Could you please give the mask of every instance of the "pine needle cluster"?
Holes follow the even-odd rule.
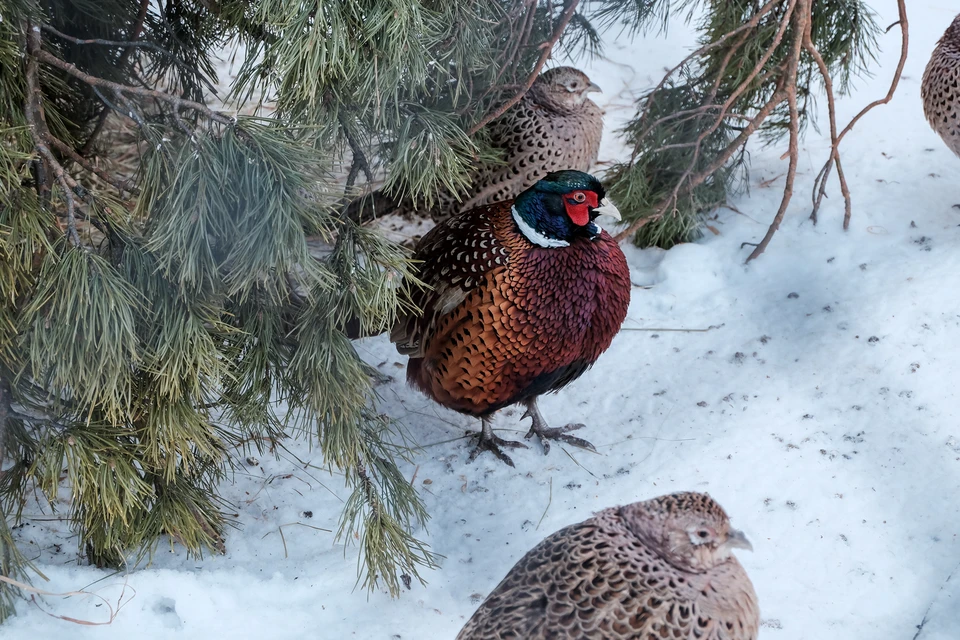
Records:
[[[703,213],[723,204],[746,183],[746,140],[756,132],[763,143],[776,142],[789,132],[792,122],[787,91],[794,91],[799,102],[795,125],[802,130],[813,114],[814,98],[823,81],[823,71],[807,48],[796,46],[804,36],[797,27],[800,13],[805,13],[811,48],[817,51],[841,94],[849,91],[853,76],[866,73],[877,46],[878,27],[868,6],[860,0],[766,0],[685,0],[676,4],[663,0],[647,0],[626,3],[636,12],[634,23],[664,27],[669,17],[685,12],[687,21],[698,15],[699,47],[638,100],[638,113],[622,131],[633,151],[629,161],[616,164],[606,176],[609,191],[635,232],[632,239],[640,246],[667,247],[699,237]],[[791,81],[791,61],[797,54],[795,81]]]

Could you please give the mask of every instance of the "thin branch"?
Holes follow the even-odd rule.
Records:
[[[797,93],[796,80],[800,55],[811,17],[812,0],[801,0],[802,4],[799,11],[795,12],[795,39],[788,61],[786,87],[790,118],[789,123],[789,165],[782,200],[774,219],[763,238],[746,260],[747,263],[760,256],[769,244],[781,223],[792,196],[799,156],[799,114],[797,104]]]
[[[76,185],[75,181],[70,185],[65,170],[49,149],[50,141],[52,137],[46,123],[43,109],[39,77],[38,52],[41,52],[40,28],[27,21],[25,30],[27,35],[26,41],[27,55],[25,65],[26,87],[25,115],[35,148],[46,162],[63,190],[67,208],[68,238],[74,246],[80,246],[80,241],[76,226],[75,203],[71,187]]]
[[[67,208],[67,229],[68,237],[72,244],[77,247],[81,244],[76,225],[76,204],[73,191],[78,185],[67,173],[45,143],[37,142],[35,146],[38,152],[46,159],[53,171],[56,179],[64,193],[64,197]]]
[[[93,148],[93,144],[102,131],[109,116],[110,112],[110,108],[105,108],[100,114],[93,131],[87,141],[79,151],[80,155],[85,156],[89,155]],[[139,11],[130,37],[135,41],[141,35],[149,6],[150,0],[141,0]],[[118,62],[117,68],[122,69],[125,65],[132,49],[124,49]]]
[[[931,601],[925,612],[920,624],[917,627],[917,631],[911,640],[917,640],[920,636],[926,624],[929,620],[929,614],[938,596],[942,593],[947,584],[949,584],[960,567],[960,563],[958,563],[942,583],[933,601]]]
[[[849,191],[846,187],[846,181],[842,174],[842,168],[839,163],[839,156],[838,147],[844,137],[864,115],[877,106],[889,103],[893,97],[900,81],[907,57],[909,45],[909,24],[904,0],[897,0],[899,15],[899,20],[888,27],[888,31],[899,24],[902,36],[901,41],[901,49],[899,61],[887,93],[883,98],[873,101],[861,110],[834,139],[829,158],[814,183],[814,194],[824,189],[823,185],[829,177],[834,162],[836,162],[842,190],[844,190],[845,210],[843,228],[848,230],[852,207]],[[822,196],[818,196],[815,201],[814,208],[811,218],[816,222],[816,216]]]
[[[51,145],[62,153],[66,154],[69,158],[91,173],[92,173],[121,192],[127,191],[133,194],[139,194],[139,189],[131,185],[129,180],[120,180],[112,176],[105,171],[94,166],[91,160],[82,156],[72,147],[59,139],[51,135],[50,140]]]
[[[833,163],[837,162],[839,167],[840,156],[837,147],[838,137],[836,119],[836,106],[832,78],[822,57],[812,41],[809,31],[804,35],[804,49],[811,55],[818,67],[824,82],[828,105],[828,112],[832,145],[830,157],[827,163],[821,170],[814,182],[815,186],[819,183],[819,189],[815,188],[812,195],[813,207],[810,218],[815,225],[817,221],[817,215],[822,199],[825,195],[826,178]],[[841,186],[846,201],[848,193],[845,182],[841,179]]]
[[[121,95],[131,94],[156,99],[170,104],[179,109],[182,108],[194,110],[202,114],[211,120],[231,126],[235,124],[236,119],[211,109],[203,104],[178,97],[162,91],[131,86],[113,82],[88,74],[78,69],[74,64],[66,62],[44,50],[35,50],[30,54],[37,59],[61,70],[92,86],[111,90]],[[34,27],[38,34],[40,28]]]
[[[471,137],[485,126],[502,115],[510,108],[518,103],[532,86],[536,80],[547,60],[550,56],[554,47],[571,19],[578,5],[580,0],[568,0],[564,10],[559,19],[550,40],[540,44],[541,53],[534,69],[521,89],[509,100],[483,118],[470,129],[468,133]]]
[[[121,41],[98,39],[82,39],[66,34],[51,26],[46,24],[40,24],[41,30],[52,34],[68,42],[78,45],[97,45],[111,47],[136,48],[145,48],[153,50],[172,59],[176,60],[176,56],[171,52],[152,42],[140,40]],[[117,66],[122,67],[126,60],[122,57]],[[142,28],[142,22],[139,27]],[[147,1],[144,6],[148,5]]]
[[[342,113],[338,113],[338,119],[344,134],[352,153],[352,160],[345,191],[349,191],[353,186],[360,171],[363,171],[368,183],[373,182],[374,178],[367,159],[359,142],[353,134],[345,118]]]
[[[2,473],[6,443],[7,421],[10,416],[12,399],[11,388],[8,380],[4,375],[0,375],[0,473]],[[4,517],[1,513],[0,517]]]

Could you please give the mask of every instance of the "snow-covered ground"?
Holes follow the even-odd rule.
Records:
[[[387,410],[402,419],[426,451],[405,471],[422,491],[433,518],[424,534],[444,564],[396,600],[354,588],[357,547],[333,544],[333,530],[346,494],[341,479],[317,469],[322,463],[306,444],[293,447],[300,458],[261,459],[224,490],[237,505],[239,529],[228,534],[226,555],[191,562],[180,552],[160,551],[153,564],[123,577],[76,564],[75,541],[65,527],[32,508],[17,535],[51,582],[36,585],[57,593],[84,588],[123,608],[109,626],[82,626],[46,614],[104,622],[109,607],[93,597],[45,598],[40,605],[25,603],[0,633],[5,640],[56,638],[453,638],[477,605],[521,555],[546,535],[599,509],[679,490],[709,491],[753,541],[755,553],[739,553],[760,597],[764,639],[955,639],[960,637],[960,491],[960,358],[960,208],[960,162],[927,127],[920,107],[919,84],[927,56],[957,10],[951,0],[910,1],[911,53],[897,97],[864,118],[844,143],[845,167],[855,201],[850,231],[840,229],[844,203],[834,183],[817,227],[808,222],[810,187],[827,154],[828,142],[811,128],[803,142],[796,194],[782,227],[764,256],[745,267],[741,243],[761,238],[778,205],[786,166],[786,143],[752,151],[751,190],[712,223],[720,233],[666,252],[625,247],[636,285],[625,329],[593,369],[559,395],[543,399],[542,411],[555,424],[583,421],[600,455],[558,446],[545,458],[538,448],[514,452],[515,470],[485,454],[469,465],[463,433],[474,421],[438,407],[403,384],[404,361],[383,336],[357,343],[362,354],[395,380],[382,388]],[[603,90],[609,118],[602,158],[623,153],[612,132],[631,112],[631,93],[651,85],[691,47],[691,32],[676,22],[667,38],[652,36],[608,46],[607,57],[586,69]],[[841,123],[886,90],[900,50],[897,28],[884,37],[875,76],[839,105]],[[509,438],[525,434],[519,411],[506,410],[497,422]],[[883,26],[896,20],[895,2],[876,1]]]

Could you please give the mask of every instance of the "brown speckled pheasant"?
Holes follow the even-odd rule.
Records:
[[[505,164],[478,163],[471,173],[471,187],[458,198],[454,192],[447,190],[441,191],[435,205],[429,209],[413,201],[396,201],[381,190],[352,202],[347,212],[355,219],[367,219],[392,213],[422,215],[428,213],[437,221],[481,205],[513,198],[549,172],[564,169],[588,171],[597,158],[602,131],[602,113],[598,106],[587,97],[588,93],[601,90],[584,74],[573,67],[557,67],[541,74],[524,97],[486,128],[492,145],[503,151]]]
[[[748,576],[731,551],[736,548],[753,549],[742,533],[731,528],[727,515],[710,496],[698,493],[678,493],[599,512],[593,517],[552,534],[524,556],[480,606],[458,636],[457,640],[523,639],[640,640],[667,638],[678,640],[752,640],[757,638],[759,622],[757,597]]]
[[[936,47],[927,65],[922,79],[921,94],[925,115],[931,126],[954,153],[960,156],[960,15],[958,15],[946,31]]]
[[[513,463],[499,447],[525,447],[522,443],[505,441],[492,434],[491,414],[508,404],[523,403],[533,422],[527,438],[537,434],[547,452],[549,438],[592,449],[590,443],[567,434],[583,424],[550,429],[537,409],[537,396],[559,389],[582,375],[609,346],[626,316],[631,286],[625,256],[615,241],[593,221],[602,213],[619,214],[611,205],[600,206],[605,191],[596,177],[577,171],[552,172],[513,200],[480,207],[438,224],[419,243],[413,259],[420,261],[419,276],[430,287],[413,300],[424,314],[413,313],[399,319],[390,336],[400,352],[409,355],[407,380],[441,405],[483,419],[480,440],[470,459],[487,449],[512,467]]]

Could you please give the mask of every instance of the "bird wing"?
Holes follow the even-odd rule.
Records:
[[[646,637],[657,629],[657,615],[647,606],[637,604],[636,583],[626,577],[616,552],[616,539],[594,519],[562,529],[544,540],[522,558],[481,605],[458,635],[457,640],[485,640],[491,638],[513,638],[529,640],[564,638],[622,640]],[[664,604],[653,597],[655,607]]]
[[[400,317],[392,330],[390,339],[401,353],[415,357],[423,357],[426,343],[440,319],[455,310],[464,300],[469,292],[480,285],[488,272],[506,268],[510,253],[498,240],[494,231],[494,221],[500,208],[509,207],[511,203],[499,203],[466,212],[437,225],[422,238],[415,251],[414,260],[418,262],[418,276],[427,287],[414,292],[413,302],[423,313],[413,312]]]

